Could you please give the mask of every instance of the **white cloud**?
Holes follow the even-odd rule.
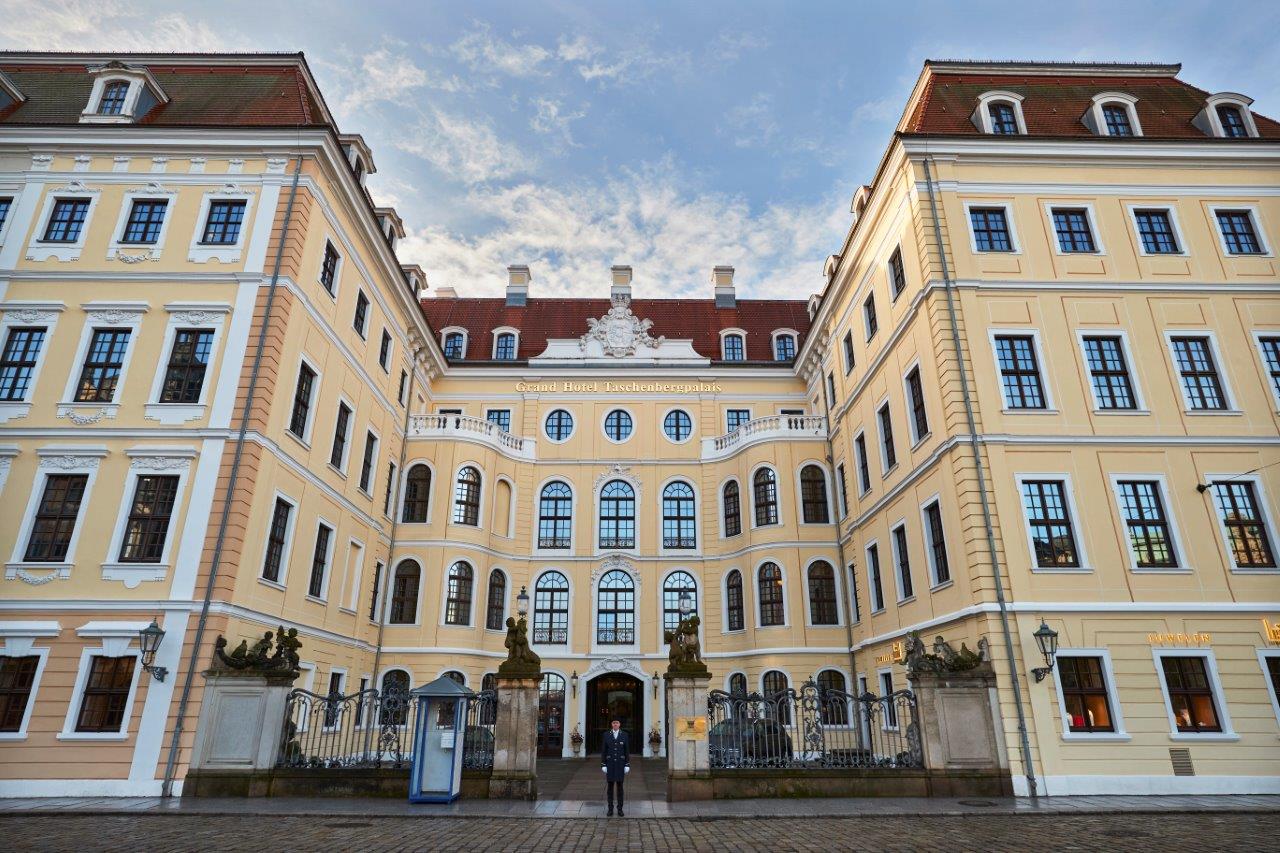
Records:
[[[415,230],[401,244],[401,257],[424,266],[434,286],[455,286],[463,295],[495,295],[501,292],[505,266],[525,262],[533,267],[535,296],[601,296],[607,293],[608,267],[617,262],[635,266],[637,296],[710,297],[710,271],[715,264],[735,264],[742,295],[803,298],[822,287],[821,264],[843,235],[848,218],[837,198],[830,197],[808,204],[773,204],[756,211],[741,196],[701,191],[668,160],[636,171],[625,171],[601,183],[541,184],[528,181],[509,186],[474,187],[468,196],[466,205],[490,218],[490,225],[465,235],[434,226]]]
[[[407,95],[429,83],[428,73],[401,52],[393,51],[391,46],[385,45],[360,57],[358,72],[352,73],[349,66],[333,76],[335,83],[346,88],[335,102],[336,111],[343,117],[350,117],[352,113],[379,101],[402,104],[409,103]]]
[[[725,126],[719,129],[722,135],[731,137],[736,147],[751,147],[771,144],[780,128],[773,111],[773,96],[762,92],[756,94],[749,102],[732,108],[725,113],[723,120]]]
[[[544,65],[552,56],[552,52],[542,46],[534,44],[517,44],[494,37],[487,23],[477,23],[476,28],[455,42],[450,49],[457,58],[474,69],[482,71],[497,71],[516,77],[530,77],[546,73]]]
[[[895,121],[901,115],[903,100],[894,98],[887,97],[863,102],[853,111],[852,118],[854,123],[871,123],[889,121]]]
[[[709,52],[712,57],[722,62],[732,62],[737,60],[743,53],[768,47],[770,43],[768,39],[761,35],[744,31],[735,31],[727,30],[717,35],[710,45]]]
[[[174,12],[153,14],[116,0],[49,0],[35,4],[24,0],[3,0],[0,4],[0,47],[30,50],[165,51],[221,51],[254,49],[258,42],[229,29],[220,21],[216,30],[204,21]]]
[[[459,179],[466,183],[478,183],[509,178],[528,171],[532,164],[519,148],[500,140],[490,125],[436,109],[423,114],[407,135],[394,142],[395,147],[426,160],[446,176]]]
[[[571,123],[586,116],[586,111],[566,112],[560,102],[549,98],[538,97],[532,100],[537,112],[530,121],[530,126],[537,132],[551,136],[560,147],[578,147],[571,134]]]

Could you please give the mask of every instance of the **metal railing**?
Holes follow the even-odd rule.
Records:
[[[762,768],[810,770],[837,768],[919,768],[923,766],[916,700],[911,690],[900,690],[884,697],[867,693],[860,696],[818,686],[809,680],[797,691],[793,687],[769,696],[711,691],[708,700],[708,738],[712,770],[758,769]]]
[[[597,628],[597,644],[606,645],[628,645],[635,643],[635,633],[633,628],[602,628]]]
[[[533,642],[540,644],[567,644],[568,628],[555,628],[535,626],[533,630]]]

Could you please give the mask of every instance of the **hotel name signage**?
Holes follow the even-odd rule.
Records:
[[[1154,633],[1147,634],[1147,640],[1150,645],[1172,645],[1177,646],[1200,645],[1211,645],[1211,635],[1206,632],[1186,633],[1182,632],[1172,633]]]
[[[895,641],[891,646],[889,651],[876,657],[876,664],[883,664],[900,663],[904,661],[906,657],[905,646],[905,641]]]
[[[648,393],[671,394],[719,394],[722,390],[719,382],[612,381],[567,381],[516,382],[515,389],[516,393],[611,394],[639,394]]]
[[[1267,618],[1262,618],[1265,639],[1269,642],[1280,644],[1280,624],[1276,623],[1270,623]]]

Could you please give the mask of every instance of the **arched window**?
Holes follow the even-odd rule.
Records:
[[[568,599],[569,585],[564,575],[555,571],[549,571],[540,576],[535,587],[533,643],[566,645],[568,634]]]
[[[685,482],[677,481],[666,485],[663,494],[663,517],[662,521],[663,541],[663,549],[696,549],[696,539],[693,489]]]
[[[481,690],[483,691],[496,690],[496,673],[485,673],[482,677]]]
[[[801,469],[801,489],[803,522],[808,523],[829,523],[830,519],[826,491],[825,474],[819,466],[810,464]]]
[[[747,682],[745,674],[741,673],[735,673],[730,676],[728,686],[728,692],[735,696],[745,696],[747,693]]]
[[[776,626],[785,624],[782,569],[775,563],[767,562],[760,566],[758,574],[758,597],[760,612],[760,623],[762,627]]]
[[[774,355],[776,361],[790,361],[794,359],[796,355],[796,341],[795,337],[789,334],[778,334],[774,340]]]
[[[612,480],[604,486],[601,494],[600,511],[600,548],[635,548],[635,500],[634,491],[630,484],[620,480]]]
[[[764,673],[762,681],[762,692],[766,698],[777,698],[777,704],[769,704],[765,706],[765,714],[776,719],[783,725],[790,725],[790,703],[786,697],[781,696],[788,688],[788,679],[784,672],[772,670]]]
[[[445,336],[443,348],[444,356],[448,359],[462,359],[465,355],[465,337],[463,333],[459,332],[451,332]]]
[[[437,710],[437,728],[450,728],[453,724],[455,712],[455,700],[448,700],[439,702]],[[442,677],[448,678],[460,686],[466,687],[466,682],[464,674],[456,670],[449,670],[442,673]]]
[[[539,691],[537,742],[538,754],[546,756],[560,756],[564,740],[565,678],[555,673],[547,672],[543,676]]]
[[[723,359],[727,361],[741,361],[745,360],[745,349],[743,336],[739,334],[729,334],[724,336],[723,341]]]
[[[466,466],[459,471],[456,484],[453,522],[473,526],[478,526],[481,479],[479,471],[474,466]]]
[[[442,676],[448,678],[461,686],[465,686],[466,682],[464,674],[455,670],[450,670],[442,673]]]
[[[504,332],[497,335],[495,343],[494,358],[497,360],[515,360],[517,349],[516,345],[517,341],[515,334],[510,332]]]
[[[539,549],[566,549],[570,547],[572,519],[572,494],[568,485],[560,481],[554,481],[545,485],[540,493],[539,514],[538,545]]]
[[[682,410],[673,410],[665,415],[663,427],[665,435],[673,442],[683,442],[691,435],[692,423],[690,416]]]
[[[490,573],[487,598],[486,619],[485,627],[490,630],[501,630],[503,626],[503,621],[505,610],[506,580],[505,576],[501,571],[494,569]]]
[[[1129,137],[1134,136],[1134,130],[1128,106],[1119,102],[1110,102],[1102,104],[1102,113],[1105,123],[1107,135],[1119,137]]]
[[[816,683],[820,693],[820,703],[819,707],[821,722],[825,725],[848,725],[850,717],[845,676],[836,670],[824,670],[817,675]]]
[[[431,478],[430,468],[424,464],[418,464],[411,467],[406,477],[405,488],[404,506],[401,520],[406,523],[426,523],[428,515]]]
[[[631,434],[633,427],[633,423],[630,413],[619,409],[608,412],[604,422],[605,435],[611,440],[617,442],[625,441]]]
[[[601,645],[629,645],[635,641],[635,597],[633,581],[629,574],[620,570],[611,570],[599,581],[597,615],[597,643]]]
[[[496,722],[496,700],[481,701],[478,719],[478,724],[482,726],[494,726]],[[482,676],[481,687],[481,692],[496,691],[496,673],[486,673]]]
[[[753,489],[755,522],[756,526],[778,524],[777,488],[776,477],[770,468],[761,468],[753,475]]]
[[[1011,103],[1004,101],[993,101],[988,104],[988,111],[991,123],[991,133],[998,135],[1018,135],[1019,132],[1015,108]]]
[[[463,560],[452,565],[448,573],[445,615],[445,623],[449,625],[466,626],[470,624],[473,580],[474,574],[471,566]]]
[[[685,571],[676,571],[668,575],[663,585],[662,595],[663,615],[663,630],[674,632],[679,626],[681,620],[680,601],[682,595],[687,595],[691,601],[693,614],[698,613],[697,590],[693,577]]]
[[[98,113],[102,115],[121,115],[129,88],[129,82],[117,80],[106,84],[100,99]]]
[[[410,686],[410,678],[408,673],[402,670],[390,670],[384,674],[381,687],[379,725],[404,725],[407,719],[408,693]]]
[[[396,568],[393,580],[390,617],[389,624],[412,624],[417,621],[418,595],[421,573],[418,563],[412,560],[405,560]]]
[[[808,568],[808,587],[811,623],[815,625],[838,625],[838,613],[834,570],[829,563],[823,561],[815,563]]]
[[[549,413],[546,419],[545,426],[546,433],[552,441],[564,441],[573,433],[573,417],[567,410],[557,409]]]
[[[730,572],[726,579],[726,602],[728,631],[734,631],[743,630],[745,626],[743,584],[741,573],[735,569]]]
[[[740,492],[736,479],[725,484],[722,491],[723,505],[723,517],[724,535],[727,537],[739,535],[741,531]]]

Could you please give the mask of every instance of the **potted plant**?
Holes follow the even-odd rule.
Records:
[[[583,744],[583,737],[579,731],[576,725],[570,735],[570,741],[573,752],[575,756],[580,752]]]
[[[650,748],[652,754],[656,755],[660,748],[662,741],[661,734],[656,724],[651,730],[648,737],[648,741]]]

